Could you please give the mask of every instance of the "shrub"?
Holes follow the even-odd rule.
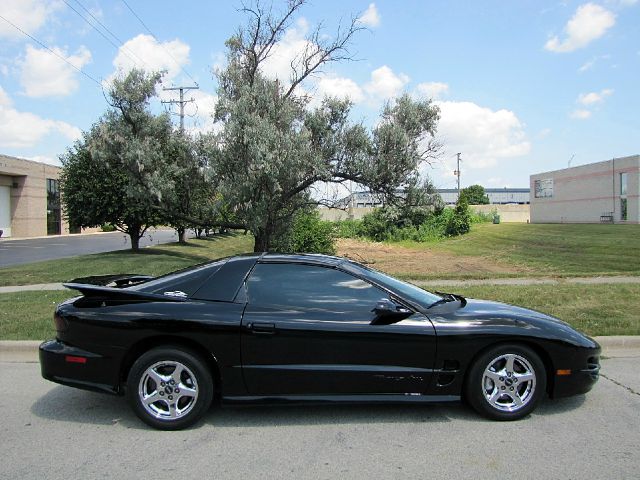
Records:
[[[274,243],[274,250],[285,253],[317,253],[331,255],[335,255],[336,251],[335,244],[336,230],[332,222],[321,220],[319,212],[312,210],[312,211],[297,212],[288,233]]]
[[[353,219],[347,219],[345,220],[339,220],[334,222],[335,232],[336,237],[341,238],[356,238],[360,236],[361,228],[361,221]]]
[[[100,226],[102,232],[112,232],[116,230],[116,229],[112,224],[108,223],[105,223]]]
[[[461,195],[456,203],[456,206],[446,226],[445,234],[449,236],[455,236],[464,234],[469,232],[471,223],[471,216],[469,210],[468,204],[465,197]]]

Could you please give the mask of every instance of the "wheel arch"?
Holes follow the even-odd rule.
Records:
[[[217,399],[221,393],[221,376],[218,362],[214,354],[199,343],[193,340],[175,336],[153,336],[139,341],[130,347],[123,359],[120,370],[119,382],[121,389],[126,383],[130,372],[133,365],[138,358],[145,353],[155,348],[162,347],[176,347],[185,349],[195,354],[203,360],[211,373],[214,383],[214,399]]]
[[[502,340],[490,343],[477,351],[467,365],[464,375],[462,386],[462,397],[466,396],[466,386],[468,381],[468,377],[472,368],[481,356],[489,350],[497,347],[506,346],[523,346],[528,348],[538,355],[544,366],[547,379],[545,389],[546,393],[549,395],[553,392],[554,366],[552,360],[547,351],[538,343],[525,338],[519,338],[512,340]]]

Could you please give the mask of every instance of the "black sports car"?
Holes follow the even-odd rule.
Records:
[[[61,303],[54,312],[57,338],[40,345],[42,377],[61,384],[116,394],[127,394],[134,411],[144,422],[161,429],[181,429],[203,416],[215,398],[224,404],[260,402],[439,402],[466,399],[478,412],[496,420],[515,420],[530,414],[545,393],[558,397],[588,392],[598,379],[600,345],[556,318],[526,309],[444,293],[431,293],[347,259],[317,255],[252,254],[227,258],[155,278],[131,275],[89,278],[89,283],[65,284],[84,295]]]

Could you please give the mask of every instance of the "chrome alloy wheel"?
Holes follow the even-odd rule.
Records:
[[[490,361],[482,376],[482,392],[487,402],[495,409],[506,412],[515,412],[525,407],[532,400],[536,386],[536,373],[531,364],[526,358],[516,354],[503,354]]]
[[[162,361],[154,364],[146,369],[139,382],[138,391],[139,400],[146,411],[154,417],[163,420],[173,420],[181,418],[190,412],[196,403],[198,396],[198,385],[195,376],[191,370],[182,363],[175,361]]]

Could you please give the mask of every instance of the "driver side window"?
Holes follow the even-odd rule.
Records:
[[[324,310],[336,313],[370,312],[382,298],[389,298],[386,292],[371,284],[344,272],[331,268],[299,264],[265,264],[256,264],[247,281],[248,303],[255,306],[273,306],[309,310]]]

